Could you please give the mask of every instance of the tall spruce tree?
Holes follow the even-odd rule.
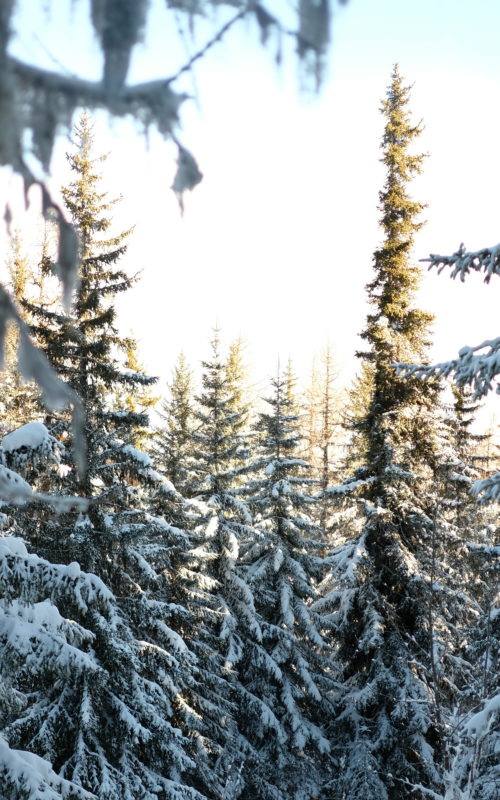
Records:
[[[198,472],[198,497],[206,502],[206,512],[202,520],[206,527],[207,534],[206,545],[212,552],[212,574],[220,584],[219,598],[225,619],[220,634],[224,643],[226,659],[229,665],[236,665],[242,654],[242,635],[249,634],[260,637],[252,596],[245,582],[238,574],[236,566],[239,556],[240,542],[249,535],[251,519],[246,503],[240,499],[236,484],[244,466],[241,455],[243,447],[237,417],[241,416],[233,407],[234,394],[231,390],[226,370],[226,365],[221,356],[219,332],[216,328],[211,345],[212,359],[203,363],[202,392],[197,399],[198,405],[195,414],[199,424],[193,435],[194,449]]]
[[[208,785],[192,757],[197,729],[196,716],[183,694],[193,689],[195,656],[177,631],[184,630],[189,613],[172,600],[166,566],[170,550],[190,547],[182,531],[172,526],[162,513],[153,514],[153,494],[181,502],[172,486],[153,469],[150,458],[130,444],[137,429],[147,424],[146,416],[131,409],[115,408],[115,399],[125,392],[133,399],[134,390],[142,391],[154,381],[135,370],[121,368],[129,340],[120,336],[116,328],[114,301],[117,293],[128,290],[133,282],[117,264],[124,252],[127,233],[110,236],[109,200],[100,189],[97,165],[103,160],[92,155],[92,132],[89,120],[84,114],[76,131],[76,152],[67,157],[76,178],[62,193],[80,237],[80,280],[70,314],[30,304],[29,309],[36,321],[33,329],[51,361],[81,399],[85,414],[85,432],[88,454],[88,472],[78,473],[67,437],[67,473],[61,477],[61,493],[82,495],[89,500],[88,512],[79,514],[68,511],[55,516],[45,507],[26,527],[28,541],[52,561],[77,562],[104,581],[116,600],[117,616],[112,629],[95,619],[89,627],[95,636],[95,656],[107,675],[104,688],[100,681],[60,680],[55,689],[58,710],[66,697],[67,713],[78,722],[69,728],[64,753],[57,760],[68,776],[103,800],[122,800],[143,797],[198,797],[195,786]],[[64,416],[46,418],[55,438],[68,436],[70,421]],[[27,724],[19,727],[21,743],[41,749],[44,742],[32,740]]]
[[[243,544],[242,564],[245,576],[252,590],[262,635],[259,646],[247,651],[237,667],[239,680],[243,687],[261,699],[261,704],[249,704],[240,716],[241,728],[260,756],[257,770],[249,762],[244,766],[247,791],[256,798],[314,798],[329,771],[329,744],[324,734],[323,721],[331,711],[328,699],[330,665],[327,646],[321,632],[322,620],[309,606],[316,597],[315,585],[322,573],[320,529],[312,520],[314,501],[305,488],[309,483],[307,463],[298,456],[300,437],[296,402],[293,396],[289,368],[283,378],[279,377],[273,382],[274,394],[268,401],[269,411],[260,415],[258,425],[260,445],[255,455],[255,475],[249,486],[249,501],[254,517],[253,536]]]
[[[106,157],[93,155],[93,133],[89,117],[84,112],[75,130],[75,152],[66,156],[75,179],[62,190],[64,201],[79,236],[80,248],[79,282],[70,313],[50,311],[44,306],[29,304],[28,308],[36,321],[32,328],[51,362],[79,396],[86,412],[85,433],[89,457],[87,470],[78,487],[81,494],[90,498],[94,492],[92,481],[97,478],[107,482],[101,462],[103,450],[109,451],[109,434],[147,421],[144,415],[106,409],[106,395],[119,388],[132,390],[153,383],[155,379],[120,368],[119,353],[126,357],[129,344],[128,339],[119,335],[116,326],[115,297],[120,293],[130,289],[134,281],[117,264],[125,252],[129,230],[116,235],[110,234],[112,222],[109,213],[114,204],[100,188],[101,177],[98,167]]]
[[[408,800],[442,788],[442,761],[443,715],[436,702],[434,630],[439,612],[433,547],[435,498],[433,483],[440,445],[434,419],[438,408],[438,385],[399,379],[392,365],[399,360],[426,361],[431,316],[415,307],[414,299],[421,272],[409,259],[423,206],[409,195],[409,180],[421,170],[423,156],[413,153],[411,147],[421,130],[420,125],[412,125],[408,108],[409,91],[395,65],[382,109],[385,125],[381,149],[387,177],[380,195],[381,226],[385,237],[374,255],[374,277],[367,287],[371,308],[362,336],[369,347],[360,356],[369,365],[372,388],[369,405],[361,422],[365,461],[344,486],[332,488],[331,498],[357,492],[364,512],[360,535],[350,538],[332,554],[331,592],[317,606],[327,611],[334,630],[333,639],[342,686],[336,699],[336,718],[332,726],[333,749],[341,766],[330,787],[334,797],[362,800]]]
[[[131,288],[133,281],[117,264],[126,251],[126,240],[130,231],[114,235],[110,233],[112,222],[109,213],[114,204],[100,188],[101,176],[97,167],[105,158],[94,156],[92,126],[88,116],[83,114],[75,130],[75,152],[66,156],[75,178],[62,192],[64,200],[80,239],[80,259],[79,282],[70,314],[34,303],[25,304],[33,320],[32,329],[52,364],[80,398],[85,414],[85,434],[88,464],[84,475],[77,470],[71,442],[69,419],[63,415],[47,416],[46,423],[52,434],[65,440],[69,470],[64,483],[65,492],[91,498],[100,497],[99,503],[92,504],[89,516],[92,525],[103,528],[105,497],[114,510],[124,510],[129,503],[125,493],[119,491],[120,479],[135,474],[138,479],[148,466],[128,443],[139,426],[147,425],[147,415],[132,410],[113,407],[111,398],[121,393],[133,394],[154,383],[155,379],[121,367],[129,346],[129,339],[120,336],[116,327],[115,295]],[[104,565],[99,549],[101,545],[111,552],[113,548],[105,538],[92,537],[85,544],[80,556],[90,570],[102,570]]]
[[[214,647],[223,660],[221,677],[229,681],[229,699],[239,709],[238,718],[248,706],[263,707],[262,700],[251,691],[242,687],[236,678],[240,663],[248,658],[248,654],[259,648],[262,637],[252,594],[240,565],[240,548],[253,534],[248,506],[241,496],[243,490],[240,484],[247,456],[241,423],[245,412],[235,408],[235,386],[221,353],[219,332],[216,328],[211,344],[211,358],[203,362],[202,387],[195,409],[195,426],[192,436],[197,481],[194,485],[198,515],[191,520],[191,528],[200,541],[195,554],[205,563],[204,580],[211,591],[218,615],[218,622],[215,628],[216,640],[200,660],[201,665],[214,671],[218,668],[213,653]],[[238,730],[234,722],[217,765],[217,773],[223,780],[227,797],[237,797],[245,788],[244,767],[249,758],[257,771],[259,763],[258,757],[246,738],[244,729]]]

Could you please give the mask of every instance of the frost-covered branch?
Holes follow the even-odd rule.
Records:
[[[413,376],[425,379],[447,377],[452,377],[458,386],[471,385],[474,390],[474,400],[483,397],[495,388],[496,393],[500,393],[500,383],[497,378],[500,373],[500,337],[493,339],[487,340],[474,347],[465,346],[459,351],[457,359],[428,366],[399,363],[394,365],[399,376],[405,378]],[[496,386],[493,384],[496,378]]]
[[[0,735],[0,776],[4,785],[8,782],[12,787],[21,786],[31,800],[95,800],[95,795],[62,778],[54,772],[49,762],[33,753],[26,751],[10,748],[4,738]]]
[[[500,243],[490,248],[485,248],[475,251],[467,251],[463,243],[462,243],[456,253],[450,256],[443,256],[435,254],[431,254],[428,259],[422,259],[423,262],[429,263],[429,269],[436,267],[439,274],[448,266],[451,270],[450,277],[454,279],[459,276],[461,281],[465,281],[465,276],[469,274],[473,271],[485,273],[484,281],[488,284],[493,274],[500,275]]]
[[[485,479],[477,481],[472,485],[471,492],[477,497],[479,502],[484,504],[494,502],[500,503],[500,473],[498,472]]]
[[[69,406],[73,408],[73,432],[76,444],[77,467],[80,473],[84,473],[86,461],[85,446],[83,435],[83,411],[80,400],[71,388],[59,378],[43,353],[35,347],[30,338],[28,326],[21,318],[8,292],[0,284],[0,369],[3,365],[4,345],[7,325],[10,321],[15,324],[19,332],[18,363],[21,376],[27,381],[34,380],[42,391],[42,399],[48,409],[53,410],[58,410]]]
[[[487,340],[476,346],[466,346],[461,348],[456,359],[428,366],[403,363],[394,364],[397,374],[403,378],[415,377],[429,380],[451,377],[459,387],[472,386],[474,400],[484,397],[493,390],[500,395],[500,337]],[[458,275],[463,282],[472,271],[484,273],[484,282],[489,283],[492,275],[500,275],[500,244],[475,251],[467,251],[462,243],[457,252],[450,256],[431,254],[425,261],[429,263],[429,269],[435,267],[440,274],[446,267],[450,268],[450,277],[454,280]],[[482,503],[496,502],[500,501],[500,472],[484,480],[476,481],[471,490]]]

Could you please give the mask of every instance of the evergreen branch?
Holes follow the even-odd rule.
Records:
[[[431,254],[428,258],[421,260],[429,263],[429,269],[436,267],[439,275],[446,266],[451,268],[450,278],[455,279],[458,275],[463,283],[465,277],[473,271],[479,272],[484,271],[485,275],[484,282],[488,284],[493,274],[500,275],[500,243],[490,248],[483,248],[477,251],[473,251],[467,252],[463,243],[462,243],[456,253],[450,256],[443,256],[435,254]]]
[[[493,388],[493,381],[497,379],[496,391],[500,394],[500,383],[498,379],[500,372],[500,336],[499,338],[484,341],[479,345],[472,347],[467,346],[460,349],[457,359],[428,366],[403,363],[396,363],[392,364],[398,376],[403,378],[414,377],[426,379],[446,377],[451,376],[459,387],[470,385],[475,389],[473,399],[478,399],[488,394]]]
[[[417,784],[413,783],[407,779],[396,778],[399,782],[404,784],[410,787],[412,791],[419,791],[426,795],[434,800],[444,800],[443,794],[439,794],[429,788],[425,787],[421,784]]]

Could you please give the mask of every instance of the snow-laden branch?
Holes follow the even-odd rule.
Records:
[[[42,392],[42,399],[47,408],[51,410],[59,410],[66,407],[71,407],[73,412],[72,417],[73,434],[75,441],[75,453],[77,468],[82,475],[86,468],[86,460],[85,443],[83,435],[83,426],[84,414],[80,399],[70,387],[58,377],[56,373],[43,353],[32,343],[27,325],[21,318],[8,292],[0,284],[0,370],[3,365],[3,361],[5,337],[8,323],[13,323],[17,326],[19,336],[18,357],[18,365],[21,376],[27,381],[33,380],[40,388]]]
[[[0,775],[14,786],[22,786],[31,800],[95,800],[95,795],[62,778],[54,772],[50,763],[44,759],[30,752],[10,748],[4,738],[0,735]]]
[[[475,347],[463,347],[459,352],[457,359],[428,366],[399,363],[393,365],[396,369],[398,375],[404,378],[412,376],[423,379],[435,379],[451,377],[458,386],[464,386],[468,385],[472,387],[474,399],[482,398],[494,389],[500,394],[500,338],[485,341]],[[473,483],[471,490],[481,503],[500,502],[500,472],[487,478]]]
[[[347,495],[359,488],[374,483],[377,479],[374,475],[368,478],[355,480],[342,484],[329,487],[322,492],[318,494],[318,497],[326,497],[340,495]]]
[[[477,498],[479,502],[485,504],[495,502],[500,504],[500,473],[498,472],[485,479],[476,481],[471,487],[471,491]]]
[[[488,284],[493,274],[500,275],[500,243],[490,248],[485,248],[475,251],[467,251],[462,243],[456,253],[450,256],[443,256],[435,254],[431,254],[428,259],[422,259],[423,262],[429,263],[429,269],[436,267],[440,273],[448,266],[451,270],[450,277],[454,279],[459,276],[461,281],[465,281],[465,276],[469,274],[473,271],[485,273],[484,281]]]
[[[90,502],[84,498],[54,495],[45,493],[35,492],[26,480],[14,470],[21,469],[29,462],[34,463],[39,460],[59,464],[60,459],[58,449],[60,445],[41,422],[35,421],[20,427],[3,437],[0,447],[0,504],[5,502],[16,505],[23,505],[28,502],[39,501],[50,504],[60,512],[64,512],[72,510],[87,511]]]
[[[472,386],[474,400],[484,397],[493,390],[500,395],[500,337],[487,340],[476,346],[466,346],[461,348],[456,359],[428,366],[403,363],[394,364],[397,374],[403,378],[415,377],[425,379],[452,378],[459,387]],[[489,283],[492,275],[500,275],[500,244],[475,251],[468,251],[462,243],[457,252],[450,256],[432,255],[422,261],[429,263],[429,269],[435,267],[440,274],[447,266],[451,269],[450,276],[454,280],[458,275],[463,282],[472,271],[484,273],[484,282]],[[476,481],[470,489],[482,503],[500,502],[500,472],[484,480]]]
[[[404,378],[413,376],[425,379],[447,377],[451,377],[458,386],[470,385],[474,391],[474,400],[483,397],[493,390],[500,394],[500,383],[498,379],[500,372],[500,337],[485,341],[474,347],[465,346],[459,351],[457,359],[428,366],[400,363],[394,364],[398,375]]]
[[[86,511],[89,505],[89,501],[83,498],[49,494],[45,493],[35,492],[27,482],[17,473],[0,464],[0,503],[7,503],[15,505],[23,505],[28,502],[32,502],[39,501],[50,505],[54,507],[60,512],[67,512],[71,510]]]

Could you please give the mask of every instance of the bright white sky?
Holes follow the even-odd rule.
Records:
[[[412,102],[415,118],[426,122],[420,148],[430,153],[423,176],[415,182],[415,197],[428,204],[426,225],[416,240],[415,259],[433,252],[452,253],[463,240],[470,249],[500,241],[499,209],[500,49],[500,3],[493,0],[352,0],[334,14],[331,58],[323,89],[317,97],[300,93],[294,53],[287,51],[281,69],[274,66],[272,41],[267,49],[260,47],[254,25],[242,24],[208,54],[182,86],[196,97],[183,105],[181,141],[195,154],[205,178],[188,199],[183,219],[170,189],[175,168],[175,149],[152,133],[148,144],[132,124],[97,122],[97,150],[111,152],[104,170],[110,193],[124,195],[116,218],[119,227],[136,226],[125,261],[129,271],[144,270],[141,282],[121,304],[123,332],[133,331],[140,342],[141,356],[149,370],[166,381],[181,347],[194,365],[207,354],[211,329],[217,320],[227,341],[242,335],[260,387],[275,370],[278,354],[283,362],[291,355],[300,373],[307,375],[313,354],[331,339],[345,381],[357,368],[353,356],[365,320],[364,286],[371,278],[371,255],[379,241],[377,201],[383,178],[378,148],[384,122],[378,110],[395,61],[409,82],[414,83]],[[419,303],[436,315],[434,356],[438,361],[455,355],[459,347],[498,335],[498,281],[487,288],[477,276],[463,285],[433,274],[425,277]],[[100,70],[98,50],[85,26],[86,3],[48,2],[54,18],[39,15],[31,1],[24,0],[21,34],[14,47],[17,55],[55,69],[54,57],[71,71],[97,78]],[[131,77],[133,81],[172,74],[184,58],[175,29],[167,29],[164,2],[155,0],[153,22],[144,46],[138,47]],[[66,180],[63,143],[54,160],[54,189]],[[203,27],[200,43],[219,25]]]

